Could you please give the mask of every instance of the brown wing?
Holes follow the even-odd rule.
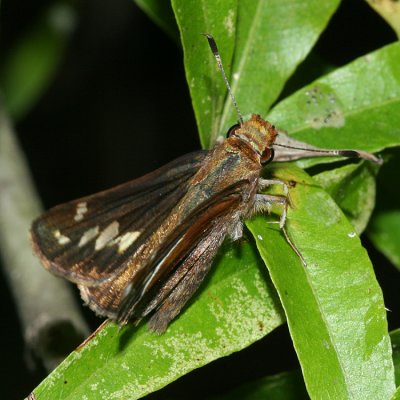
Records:
[[[149,236],[187,191],[189,180],[199,169],[208,151],[198,151],[179,158],[153,172],[135,180],[108,190],[54,207],[35,220],[31,229],[31,236],[34,250],[40,258],[47,269],[76,283],[87,285],[96,285],[111,278],[124,268],[125,263],[138,248],[144,244]]]
[[[180,311],[184,305],[198,287],[211,266],[212,261],[226,235],[238,221],[243,191],[247,190],[248,181],[241,181],[215,195],[207,201],[198,205],[183,223],[175,229],[171,235],[164,240],[156,255],[152,260],[135,272],[128,284],[122,287],[121,282],[127,280],[118,276],[95,287],[80,286],[82,296],[94,310],[101,314],[117,320],[120,324],[124,324],[131,320],[137,321],[153,311],[156,311],[151,321],[152,328],[161,333],[168,324]]]
[[[167,327],[170,322],[179,314],[182,309],[199,287],[212,266],[212,262],[218,251],[226,235],[226,226],[224,226],[225,221],[220,220],[198,244],[190,253],[186,259],[179,266],[176,271],[160,290],[152,301],[139,318],[144,317],[154,309],[156,310],[151,317],[149,323],[150,328],[158,333],[162,333]],[[235,204],[233,202],[230,207],[235,208]]]

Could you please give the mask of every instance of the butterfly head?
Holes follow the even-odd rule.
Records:
[[[228,137],[236,137],[245,142],[259,155],[261,164],[265,164],[272,160],[274,154],[272,147],[275,141],[278,132],[274,126],[256,114],[253,114],[250,119],[234,126],[228,131]]]

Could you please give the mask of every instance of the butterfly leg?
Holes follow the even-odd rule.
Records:
[[[280,228],[283,228],[285,224],[287,215],[287,211],[289,203],[288,198],[283,196],[272,195],[264,194],[256,194],[255,200],[254,207],[256,213],[265,212],[270,213],[273,205],[278,205],[282,206],[283,210],[279,222],[270,222],[273,223],[279,223]]]
[[[258,182],[258,189],[261,190],[273,185],[278,185],[282,186],[283,193],[284,197],[286,197],[288,201],[289,206],[292,206],[292,202],[290,197],[288,184],[285,182],[281,180],[269,179],[264,179],[260,178]]]
[[[306,261],[289,236],[285,226],[287,214],[287,210],[289,205],[289,201],[288,197],[278,196],[274,195],[260,194],[256,194],[254,208],[256,212],[261,212],[265,211],[270,212],[273,205],[281,205],[283,208],[282,214],[279,221],[269,223],[278,223],[286,239],[290,246],[300,259],[302,263],[305,267],[307,266]],[[281,184],[284,182],[277,181]]]

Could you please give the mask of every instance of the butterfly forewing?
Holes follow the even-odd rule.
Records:
[[[126,262],[137,250],[177,203],[187,190],[188,181],[198,170],[207,152],[199,151],[184,156],[147,175],[112,189],[57,206],[44,214],[33,223],[31,233],[34,250],[42,260],[47,269],[74,282],[86,285],[97,285],[109,279],[123,269]]]

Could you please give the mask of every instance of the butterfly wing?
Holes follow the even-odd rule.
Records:
[[[81,294],[90,307],[100,314],[117,320],[121,325],[131,321],[138,321],[151,312],[155,312],[151,320],[151,326],[155,331],[162,332],[168,324],[179,312],[201,283],[211,266],[212,261],[226,235],[239,220],[243,194],[248,188],[248,180],[238,182],[214,195],[208,200],[197,205],[184,221],[175,228],[169,236],[164,238],[155,255],[133,273],[122,273],[112,279],[97,286],[88,286],[80,285]]]
[[[35,220],[31,229],[31,236],[34,250],[48,270],[73,282],[85,285],[97,285],[112,278],[124,267],[126,261],[143,245],[150,234],[169,213],[187,191],[190,178],[197,172],[208,152],[198,151],[179,158],[153,172],[142,177],[109,190],[92,195],[54,207]]]
[[[230,227],[229,223],[227,223],[236,212],[239,207],[242,200],[241,196],[237,194],[213,206],[209,211],[212,214],[213,222],[208,224],[205,234],[197,241],[196,245],[190,248],[186,249],[186,256],[178,265],[173,273],[165,277],[165,282],[156,292],[152,300],[144,310],[138,319],[147,315],[154,310],[149,322],[150,328],[158,333],[162,333],[167,327],[170,322],[179,314],[181,310],[199,287],[212,266],[212,262],[216,255]],[[196,226],[190,229],[197,229]]]

